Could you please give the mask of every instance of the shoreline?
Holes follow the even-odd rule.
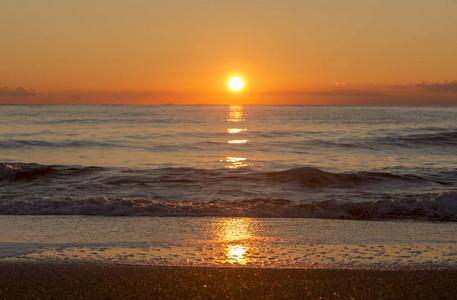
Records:
[[[5,230],[0,240],[0,257],[51,262],[56,260],[64,262],[127,264],[177,266],[222,267],[231,266],[269,268],[355,268],[368,267],[381,268],[412,267],[416,268],[457,267],[457,245],[456,240],[457,224],[436,224],[420,222],[377,222],[342,220],[304,219],[216,218],[177,218],[109,217],[53,216],[0,216],[0,227]]]
[[[11,299],[63,298],[68,299],[84,298],[125,299],[152,298],[156,299],[183,298],[187,299],[236,298],[276,299],[280,298],[297,299],[335,298],[380,299],[429,299],[433,298],[452,299],[457,293],[457,268],[416,269],[412,268],[380,269],[279,269],[257,268],[188,267],[106,264],[98,263],[42,262],[24,262],[2,261],[0,265],[0,298]]]

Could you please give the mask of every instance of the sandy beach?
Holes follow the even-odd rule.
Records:
[[[277,299],[281,298],[296,299],[336,299],[452,299],[457,293],[457,270],[449,269],[414,270],[410,269],[390,270],[365,270],[323,269],[317,270],[295,269],[208,268],[184,267],[163,267],[123,265],[28,262],[2,262],[0,266],[0,298],[5,299],[215,299],[225,298],[234,299]]]

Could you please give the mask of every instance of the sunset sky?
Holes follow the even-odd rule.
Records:
[[[385,0],[381,1],[359,0],[208,1],[174,0],[90,0],[68,1],[46,0],[2,0],[0,8],[0,103],[113,103],[136,104],[457,104],[457,1],[453,0]],[[230,91],[226,83],[233,76],[244,78],[245,86],[241,92]]]

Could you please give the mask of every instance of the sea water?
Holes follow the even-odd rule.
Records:
[[[0,259],[54,259],[175,265],[294,267],[327,266],[455,266],[457,255],[457,155],[457,106],[198,106],[54,105],[17,106],[2,105],[0,111]]]

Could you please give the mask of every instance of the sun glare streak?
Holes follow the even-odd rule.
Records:
[[[248,130],[247,129],[233,128],[228,128],[227,131],[229,133],[238,133],[244,131]]]
[[[232,263],[237,263],[243,265],[244,265],[249,261],[246,257],[247,247],[239,245],[229,245],[226,250],[226,255],[228,259],[228,262]]]
[[[245,121],[243,117],[244,117],[243,108],[244,107],[240,106],[234,105],[229,107],[229,114],[227,117],[227,121],[229,122],[233,122],[238,123],[236,122],[241,122]]]
[[[230,127],[226,129],[229,134],[237,134],[237,139],[231,139],[226,142],[232,145],[237,145],[246,144],[248,141],[248,139],[244,139],[243,132],[247,131],[247,128],[243,128],[241,122],[245,121],[244,117],[243,106],[237,105],[229,106],[228,116],[226,118],[228,122],[232,122],[237,123],[235,127]],[[242,154],[238,151],[238,153],[228,153],[225,161],[229,163],[225,168],[230,169],[236,169],[248,166],[252,166],[252,164],[247,164],[245,161],[248,159],[240,156],[244,154]],[[242,149],[242,146],[239,147],[233,146],[233,150],[232,148],[231,151],[240,150]],[[225,160],[221,160],[222,163]],[[231,137],[234,138],[234,136]]]
[[[254,219],[248,218],[229,218],[227,219],[222,219],[217,223],[216,234],[218,238],[222,241],[227,242],[238,242],[241,240],[245,240],[253,237],[252,227],[258,222]]]
[[[247,158],[235,157],[226,157],[226,162],[232,163],[228,166],[226,166],[226,168],[231,169],[236,169],[242,167],[249,166],[245,162]]]
[[[247,143],[248,140],[244,139],[245,140],[229,140],[228,143],[231,144],[242,144]]]
[[[227,157],[227,162],[236,162],[245,161],[246,159],[247,158],[232,157]]]
[[[256,220],[248,218],[232,218],[228,219],[219,219],[215,225],[213,233],[218,240],[224,244],[224,252],[225,258],[223,261],[224,263],[245,265],[253,260],[250,256],[252,251],[255,251],[254,246],[252,241],[255,237],[255,231],[258,225]]]

